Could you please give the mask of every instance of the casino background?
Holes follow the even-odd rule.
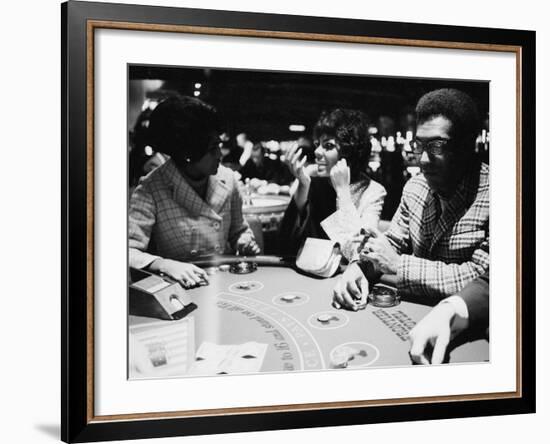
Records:
[[[279,161],[292,142],[299,141],[312,163],[314,159],[311,137],[312,128],[321,113],[338,107],[360,109],[369,116],[372,152],[368,170],[369,175],[384,186],[388,192],[382,214],[383,221],[390,220],[398,205],[404,183],[419,171],[416,157],[411,154],[409,142],[414,136],[416,126],[414,108],[419,98],[430,90],[446,87],[457,88],[469,94],[477,104],[483,126],[476,144],[477,155],[485,162],[489,163],[489,82],[461,80],[361,76],[355,75],[282,72],[207,68],[130,65],[129,72],[128,130],[129,134],[129,181],[130,191],[136,184],[140,177],[165,160],[165,156],[155,153],[147,142],[148,115],[160,100],[173,92],[197,97],[217,107],[224,122],[224,132],[220,136],[220,143],[226,149],[222,163],[246,175],[238,158],[255,144],[262,144],[271,169],[277,169],[277,174],[265,177],[243,179],[243,194],[245,198],[245,214],[260,243],[263,253],[278,254],[275,231],[289,201],[288,188],[292,178]]]

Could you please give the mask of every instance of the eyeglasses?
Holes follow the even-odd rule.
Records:
[[[413,153],[419,155],[423,154],[423,152],[427,152],[430,155],[434,156],[441,155],[445,152],[445,147],[452,141],[449,139],[437,139],[424,142],[420,140],[416,139],[412,142],[411,146]]]
[[[326,140],[322,143],[319,143],[321,142],[317,140],[313,142],[315,147],[316,148],[320,146],[324,149],[328,151],[331,150],[340,148],[338,147],[340,146],[336,143],[329,141],[331,140]]]

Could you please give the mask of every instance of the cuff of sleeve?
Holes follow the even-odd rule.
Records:
[[[398,290],[402,291],[404,290],[408,291],[409,275],[410,267],[409,262],[413,259],[411,255],[401,254],[399,260],[397,267],[398,286]]]
[[[442,303],[444,302],[452,304],[457,315],[465,319],[469,319],[469,315],[467,306],[465,302],[460,296],[455,295],[447,298],[442,301]]]
[[[342,210],[351,209],[355,209],[355,206],[353,202],[350,194],[340,194],[342,195],[337,195],[337,209],[344,209]]]
[[[129,254],[129,265],[131,268],[142,269],[146,267],[156,260],[162,258],[159,256],[133,249],[130,249]]]
[[[454,295],[445,299],[440,302],[441,304],[446,303],[451,305],[455,314],[451,323],[451,329],[455,332],[459,332],[464,330],[468,327],[469,314],[467,306],[464,300],[460,296]]]

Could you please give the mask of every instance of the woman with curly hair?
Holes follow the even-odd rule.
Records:
[[[295,255],[307,237],[329,238],[320,223],[336,211],[341,210],[351,218],[359,218],[362,228],[377,228],[386,192],[383,186],[371,179],[367,174],[367,169],[371,148],[368,131],[368,119],[362,111],[346,109],[336,109],[330,112],[322,114],[315,126],[313,134],[315,139],[315,158],[317,173],[315,177],[304,168],[306,158],[302,156],[302,151],[296,146],[288,151],[285,161],[297,181],[297,187],[282,222],[280,231],[283,254]],[[353,237],[357,232],[349,232],[349,238]],[[348,258],[350,254],[343,251]]]

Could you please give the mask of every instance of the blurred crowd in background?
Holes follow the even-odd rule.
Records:
[[[440,80],[375,78],[352,76],[339,76],[180,68],[146,67],[130,67],[128,123],[129,137],[129,184],[130,192],[137,186],[139,180],[168,159],[168,155],[154,151],[148,138],[149,115],[162,100],[174,94],[193,96],[212,104],[222,112],[225,127],[219,135],[219,146],[221,150],[221,164],[232,169],[240,182],[246,213],[254,213],[263,229],[263,237],[276,230],[282,211],[275,212],[272,205],[263,212],[260,207],[265,201],[253,200],[250,196],[288,196],[292,194],[294,178],[285,162],[285,156],[292,147],[298,145],[307,159],[306,167],[310,176],[316,176],[316,141],[312,135],[313,124],[322,111],[339,107],[359,109],[369,116],[370,159],[366,173],[388,191],[380,219],[390,220],[398,206],[404,184],[411,177],[419,173],[418,157],[413,154],[411,146],[415,136],[416,124],[414,106],[419,97],[428,90],[451,84],[467,91],[475,100],[483,116],[482,128],[476,141],[476,154],[484,163],[489,163],[489,138],[488,87],[480,82],[445,82]]]

